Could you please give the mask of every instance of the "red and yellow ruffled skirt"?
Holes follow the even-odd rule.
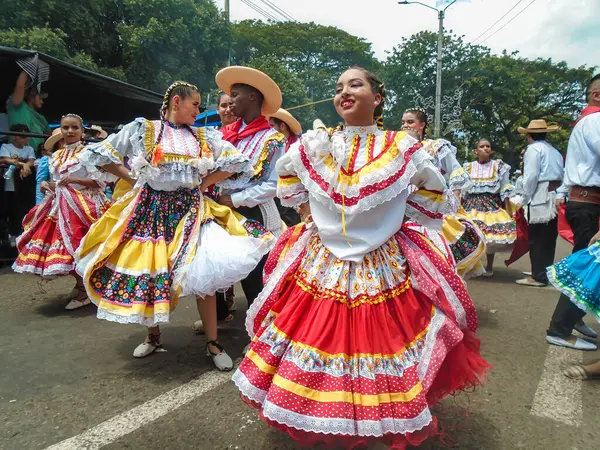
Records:
[[[260,414],[267,422],[306,444],[324,443],[352,447],[379,440],[395,448],[417,445],[436,432],[436,421],[429,409],[451,392],[479,385],[489,366],[479,353],[479,342],[475,334],[477,323],[475,310],[462,281],[440,251],[425,237],[411,229],[402,229],[378,249],[369,253],[358,263],[339,260],[327,250],[311,224],[301,224],[289,230],[280,238],[265,267],[265,288],[248,312],[246,327],[253,340],[249,350],[233,378],[245,401],[260,409]]]
[[[69,186],[56,188],[55,194],[46,196],[41,203],[33,208],[23,219],[24,232],[17,240],[18,256],[13,265],[13,270],[20,273],[30,273],[47,278],[73,273],[75,265],[74,258],[76,249],[92,224],[100,218],[109,205],[108,199],[100,189],[88,189],[80,191]]]

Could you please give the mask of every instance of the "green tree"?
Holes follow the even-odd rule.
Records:
[[[282,91],[283,99],[282,108],[288,108],[309,103],[304,82],[296,75],[288,71],[284,65],[273,55],[255,57],[250,64],[250,66],[262,71],[271,77],[278,85]],[[290,111],[301,124],[304,130],[311,128],[315,115],[314,108],[311,106]]]
[[[316,101],[333,97],[336,80],[344,70],[354,65],[362,66],[370,70],[377,70],[380,66],[373,54],[370,43],[335,27],[319,25],[314,23],[282,22],[278,23],[265,23],[261,21],[243,21],[233,25],[233,53],[237,64],[251,64],[253,59],[263,55],[270,55],[279,60],[284,67],[303,81],[309,99]],[[315,114],[327,124],[333,125],[340,121],[331,102],[315,105]]]
[[[386,113],[386,127],[397,128],[401,127],[401,119],[404,111],[409,108],[420,107],[426,109],[430,117],[431,124],[430,135],[433,131],[434,109],[436,78],[437,33],[423,31],[403,39],[401,43],[392,50],[385,62],[383,74],[390,98]],[[478,61],[489,54],[489,49],[471,44],[451,33],[447,33],[444,38],[442,95],[448,98],[443,113],[461,106],[450,100],[460,95],[466,82],[478,70]],[[451,114],[442,125],[443,135],[447,136],[452,135],[448,121],[453,119]]]
[[[526,139],[515,131],[520,126],[525,126],[533,119],[544,119],[549,122],[559,124],[562,128],[560,132],[550,134],[549,138],[561,151],[565,150],[570,132],[571,124],[584,104],[584,92],[587,81],[591,78],[594,69],[585,67],[569,68],[565,62],[554,63],[549,59],[541,59],[531,60],[517,57],[517,53],[511,54],[505,53],[499,56],[489,56],[479,61],[477,73],[466,82],[468,103],[463,118],[465,139],[471,143],[480,136],[485,136],[492,142],[497,153],[515,167],[519,164],[519,154],[526,145]]]

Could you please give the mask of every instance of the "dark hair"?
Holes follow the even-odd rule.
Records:
[[[226,92],[222,91],[219,91],[218,97],[218,101],[217,104],[218,106],[221,102],[221,98],[225,95],[229,96]]]
[[[547,133],[529,133],[529,136],[535,141],[543,141],[547,139]]]
[[[383,129],[383,116],[385,101],[387,94],[384,83],[381,80],[379,76],[372,72],[362,67],[358,66],[353,66],[349,68],[362,71],[365,75],[367,79],[374,94],[380,94],[382,98],[381,102],[375,109],[374,114],[374,118],[377,124],[378,128]]]
[[[592,87],[595,82],[600,80],[600,73],[591,78],[586,88],[586,100],[587,98],[591,92]]]
[[[9,130],[12,132],[21,132],[28,133],[31,131],[30,130],[27,125],[23,124],[13,124],[10,128]]]
[[[490,143],[490,147],[492,145],[490,140],[486,138],[479,138],[475,143],[474,149],[478,148],[479,144],[483,141],[488,141],[486,142]]]
[[[427,134],[427,128],[429,124],[428,120],[429,120],[427,113],[422,109],[412,108],[413,109],[408,109],[404,112],[414,114],[419,121],[425,124],[425,126],[423,130],[423,134],[422,139],[425,139]]]
[[[286,122],[285,122],[282,120],[274,117],[270,117],[270,120],[272,120],[280,126],[283,124],[284,125],[289,129],[290,129]]]
[[[194,94],[200,92],[197,86],[183,81],[176,81],[167,88],[160,111],[161,121],[161,127],[157,138],[154,145],[155,148],[161,141],[163,136],[166,118],[166,113],[173,97],[177,95],[182,99],[188,98]],[[200,141],[198,136],[189,125],[186,125],[187,129],[194,135],[200,147],[201,147]]]
[[[238,88],[242,88],[242,90],[244,90],[249,93],[254,93],[256,96],[261,107],[264,101],[264,95],[259,90],[254,87],[253,86],[241,83],[237,83],[232,86],[233,87],[234,86]]]
[[[179,96],[182,100],[191,96],[195,93],[200,93],[199,89],[194,85],[183,81],[176,81],[168,87],[165,93],[160,111],[161,118],[164,120],[171,101],[174,96]]]

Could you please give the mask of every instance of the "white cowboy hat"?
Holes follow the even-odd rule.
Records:
[[[520,134],[525,134],[546,133],[556,131],[561,128],[557,125],[548,125],[545,120],[541,119],[535,119],[537,120],[532,120],[529,124],[527,128],[519,127],[517,131]]]
[[[276,113],[270,115],[270,117],[278,119],[285,123],[290,129],[293,134],[298,135],[302,132],[302,128],[298,120],[293,117],[287,110],[280,108]]]
[[[267,75],[259,70],[248,67],[238,66],[231,66],[220,70],[216,76],[216,83],[219,88],[228,95],[231,95],[231,87],[236,84],[243,84],[251,86],[258,90],[264,97],[261,113],[266,116],[270,116],[277,112],[282,103],[282,96],[281,91],[277,84]]]

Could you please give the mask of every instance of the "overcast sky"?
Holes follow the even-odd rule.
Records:
[[[522,56],[533,58],[538,57],[551,58],[555,61],[566,61],[570,66],[589,65],[600,65],[600,0],[534,0],[532,4],[509,24],[484,43],[497,53],[505,49],[510,51],[518,50]],[[437,31],[437,17],[435,12],[419,5],[398,5],[397,0],[270,0],[298,21],[305,22],[313,21],[320,24],[335,26],[371,42],[376,56],[384,60],[387,52],[400,42],[402,37],[407,37],[421,30]],[[465,36],[468,41],[473,41],[520,0],[459,0],[446,13],[445,28]],[[240,0],[230,0],[232,21],[252,18],[264,18]],[[521,0],[520,4],[494,28],[475,43],[480,43],[498,29],[533,0]],[[258,6],[267,9],[262,0],[252,0]],[[421,0],[435,7],[435,0]],[[216,0],[216,4],[222,8],[225,0]]]

